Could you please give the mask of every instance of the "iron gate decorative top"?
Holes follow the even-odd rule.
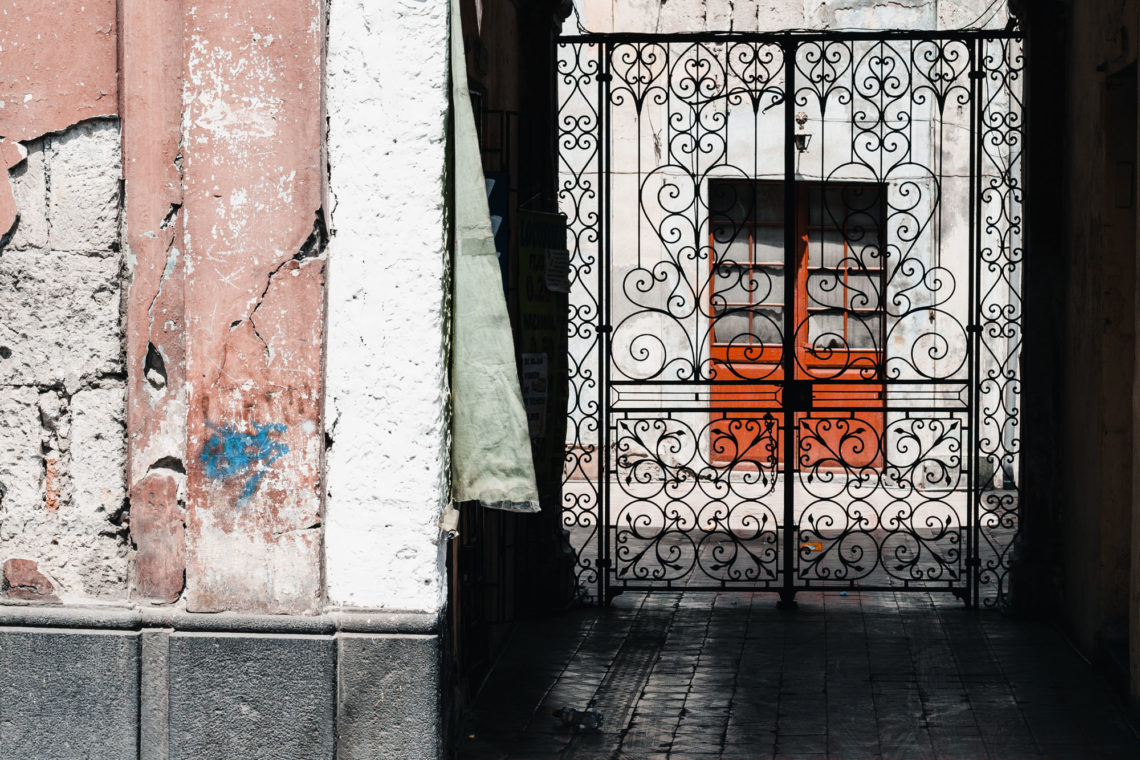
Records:
[[[619,35],[566,37],[559,41],[561,204],[568,216],[573,286],[570,301],[570,402],[563,517],[576,549],[582,594],[603,602],[623,588],[771,588],[788,599],[804,588],[945,589],[976,605],[1003,603],[1018,518],[1021,310],[1021,42],[1017,32]]]

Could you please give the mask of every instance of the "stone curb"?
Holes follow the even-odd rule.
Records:
[[[348,633],[436,634],[440,629],[440,615],[432,613],[334,608],[315,616],[223,613],[195,613],[166,609],[98,607],[48,607],[16,605],[0,605],[0,627],[76,628],[116,630],[141,630],[145,628],[168,628],[176,631],[197,632],[272,633],[308,635],[324,635]]]

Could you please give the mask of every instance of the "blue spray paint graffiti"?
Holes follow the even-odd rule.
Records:
[[[271,465],[290,450],[288,445],[271,439],[270,435],[283,434],[287,428],[284,424],[253,425],[253,434],[243,433],[225,426],[219,427],[207,423],[209,428],[214,431],[204,446],[201,456],[207,477],[216,480],[227,480],[253,471],[244,484],[239,499],[239,504],[253,495]]]

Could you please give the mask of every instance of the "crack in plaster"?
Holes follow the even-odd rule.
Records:
[[[147,309],[148,317],[148,334],[153,332],[154,327],[153,320],[153,311],[155,306],[162,294],[165,283],[173,273],[176,266],[179,251],[173,240],[167,250],[167,257],[164,268],[155,292]],[[172,204],[172,213],[177,213],[177,209],[181,209],[181,204]],[[166,229],[166,221],[164,220],[163,225],[160,229]]]
[[[259,331],[256,323],[255,316],[262,305],[275,279],[281,270],[288,264],[322,257],[327,247],[328,236],[324,221],[323,206],[315,211],[315,219],[312,231],[294,255],[280,263],[269,272],[265,287],[253,306],[247,318],[254,334],[262,344],[267,365],[272,361],[272,350]],[[230,332],[246,320],[238,320],[231,324]]]
[[[272,532],[272,537],[276,539],[286,535],[297,534],[319,530],[322,526],[322,521],[317,517],[315,521],[309,524],[285,530]]]

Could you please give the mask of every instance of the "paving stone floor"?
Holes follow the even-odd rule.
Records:
[[[772,594],[679,592],[620,595],[608,610],[584,609],[561,617],[528,622],[517,629],[472,707],[463,714],[459,747],[460,760],[615,760],[803,758],[913,759],[1140,758],[1140,744],[1117,697],[1055,630],[1042,624],[1012,620],[1000,613],[968,611],[954,597],[920,593],[800,594],[798,611],[779,612]],[[605,716],[601,731],[567,729],[550,713],[564,706],[598,710]]]

